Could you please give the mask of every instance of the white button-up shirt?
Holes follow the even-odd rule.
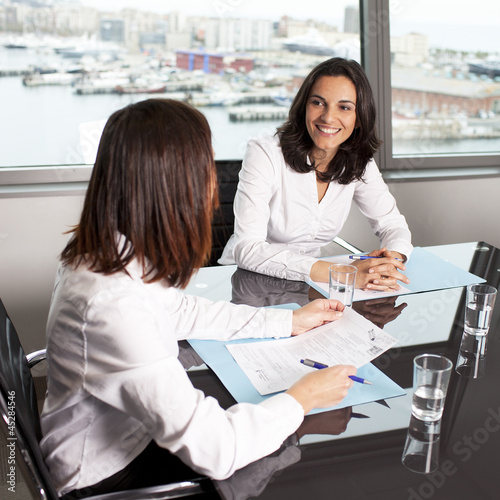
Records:
[[[59,270],[50,310],[47,329],[48,353],[48,392],[41,419],[43,436],[41,448],[59,494],[94,484],[124,468],[154,439],[158,445],[168,449],[197,471],[216,479],[228,478],[234,471],[278,449],[282,442],[297,429],[303,419],[303,410],[300,404],[288,394],[277,395],[258,405],[236,404],[225,412],[216,401],[194,388],[178,358],[178,340],[188,338],[208,338],[227,339],[247,337],[275,337],[291,335],[292,310],[261,309],[224,302],[214,303],[202,298],[184,295],[181,291],[160,283],[146,284],[141,280],[141,268],[133,261],[127,268],[129,273],[102,274],[89,271],[84,265],[74,269],[62,266]]]
[[[340,232],[348,216],[353,200],[369,221],[374,233],[380,238],[382,246],[409,256],[412,250],[411,235],[405,220],[397,208],[396,203],[373,160],[368,163],[362,180],[352,182],[347,185],[331,182],[323,198],[319,203],[315,172],[299,173],[292,170],[285,162],[276,135],[252,140],[248,144],[239,178],[239,183],[234,202],[235,224],[234,233],[229,240],[219,261],[222,264],[236,264],[245,269],[281,278],[293,280],[307,280],[312,266],[321,254],[321,247],[331,242]]]

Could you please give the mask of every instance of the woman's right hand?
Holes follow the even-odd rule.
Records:
[[[348,377],[356,374],[356,367],[348,365],[338,365],[318,370],[307,374],[298,381],[286,392],[296,399],[302,405],[305,415],[315,408],[326,408],[334,406],[340,403],[347,394],[349,388],[353,387],[353,381]]]

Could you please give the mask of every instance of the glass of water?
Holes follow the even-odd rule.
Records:
[[[423,354],[414,358],[413,388],[414,390],[412,404],[412,415],[421,420],[429,422],[441,419],[443,412],[446,394],[448,387],[453,364],[449,359],[443,356],[431,354]]]
[[[357,268],[355,266],[342,264],[332,264],[329,268],[329,298],[337,300],[344,304],[346,306],[352,306],[355,286]]]
[[[484,284],[467,285],[466,301],[464,330],[469,335],[487,335],[490,325],[492,312],[495,302],[497,291],[494,287]]]

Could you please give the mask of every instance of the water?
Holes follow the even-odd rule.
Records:
[[[2,153],[0,157],[0,167],[27,165],[54,165],[86,163],[89,145],[81,135],[79,126],[83,123],[104,121],[115,111],[131,103],[153,97],[146,94],[113,94],[77,95],[71,86],[50,86],[28,87],[23,85],[21,75],[11,77],[0,77],[0,93],[3,97],[0,119],[0,137]],[[274,133],[282,121],[230,122],[227,107],[199,107],[200,111],[205,114],[213,132],[213,143],[216,159],[221,160],[242,159],[249,138]],[[26,69],[30,65],[54,67],[64,64],[74,63],[46,49],[6,49],[0,46],[0,69]],[[92,145],[95,154],[100,133]]]
[[[440,389],[432,386],[424,385],[417,388],[413,395],[412,410],[413,415],[420,420],[429,421],[439,420],[442,416],[445,398],[445,393]]]
[[[480,304],[473,302],[467,305],[465,313],[465,332],[470,335],[475,335],[482,336],[487,335],[491,320],[492,307],[488,305]]]
[[[346,285],[338,283],[330,283],[329,292],[329,298],[340,301],[343,304],[347,306],[351,306],[353,301],[354,291],[354,285]]]

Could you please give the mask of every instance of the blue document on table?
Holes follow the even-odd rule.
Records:
[[[242,339],[231,341],[195,340],[189,340],[190,344],[207,365],[212,369],[235,400],[239,403],[244,402],[258,404],[273,395],[261,396],[228,351],[226,345],[232,343],[258,342],[267,341],[271,342],[276,339]],[[369,381],[374,385],[355,383],[341,403],[335,407],[315,410],[310,413],[332,410],[405,395],[406,391],[399,386],[373,365],[370,363],[358,369],[357,375]]]
[[[411,281],[409,285],[405,285],[413,292],[420,292],[465,286],[472,284],[485,282],[485,279],[477,276],[445,260],[431,252],[419,247],[415,247],[407,264],[405,274]]]
[[[403,286],[401,291],[393,292],[365,292],[361,290],[355,290],[354,300],[367,300],[384,296],[399,295],[465,286],[472,284],[485,282],[485,280],[447,261],[431,252],[419,247],[415,247],[403,273],[410,279],[410,284]],[[325,296],[328,296],[328,285],[324,283],[317,283],[312,281],[308,281],[309,284]],[[326,259],[333,262],[344,259],[347,256],[339,256]]]

